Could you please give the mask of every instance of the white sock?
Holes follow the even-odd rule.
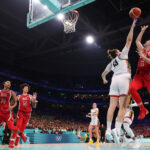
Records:
[[[128,135],[132,138],[135,136],[133,132],[128,123],[123,123],[124,128]]]
[[[116,121],[115,127],[118,135],[120,136],[121,126],[122,126],[122,122]]]
[[[111,130],[111,128],[112,122],[108,121],[107,122],[107,130]]]
[[[124,130],[123,132],[122,127],[120,131],[120,136],[124,136]]]

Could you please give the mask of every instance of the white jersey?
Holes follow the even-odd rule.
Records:
[[[89,124],[94,125],[98,125],[98,120],[99,122],[98,118],[98,117],[99,116],[95,115],[96,111],[100,111],[99,110],[98,108],[93,108],[95,109],[91,109],[91,123]]]
[[[125,73],[129,73],[131,72],[130,69],[128,62],[128,55],[129,49],[125,47],[124,47],[120,55],[113,59],[107,66],[105,70],[106,71],[108,72],[113,71],[114,73],[114,75],[124,74]]]

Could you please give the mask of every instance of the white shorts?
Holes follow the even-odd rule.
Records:
[[[99,120],[97,119],[93,119],[95,120],[91,120],[90,125],[95,126],[99,125]]]
[[[129,118],[124,118],[124,122],[126,122],[130,125],[131,125],[133,121]]]
[[[126,74],[115,75],[112,77],[112,81],[111,82],[109,95],[112,96],[118,97],[121,96],[128,95],[129,89],[129,87],[131,76],[129,73],[124,73]]]

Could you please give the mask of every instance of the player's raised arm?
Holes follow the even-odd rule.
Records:
[[[138,49],[137,52],[142,59],[149,64],[150,64],[150,58],[146,57],[143,53],[142,54],[143,49]],[[150,57],[150,53],[149,56]]]
[[[134,20],[131,27],[128,35],[126,41],[125,47],[128,49],[130,49],[133,38],[133,32],[136,24],[136,20],[134,18]]]
[[[11,91],[12,97],[12,101],[13,105],[10,106],[10,110],[13,110],[17,105],[17,101],[18,99],[15,92]]]
[[[141,27],[141,31],[138,36],[136,40],[136,43],[138,50],[143,50],[144,48],[141,42],[142,38],[144,33],[148,27],[148,24],[147,26],[143,26]]]
[[[91,118],[91,113],[88,113],[86,116],[87,118]]]
[[[38,93],[34,92],[31,100],[32,102],[32,107],[34,108],[38,107],[37,106],[38,101],[36,100],[37,96],[37,94]]]

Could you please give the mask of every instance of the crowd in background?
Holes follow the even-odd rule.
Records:
[[[84,132],[88,132],[88,127],[89,123],[85,122],[75,121],[73,122],[69,120],[59,119],[54,119],[46,117],[45,117],[38,115],[39,116],[35,116],[31,117],[30,121],[27,128],[37,129],[37,128],[42,130],[42,133],[48,133],[48,130],[50,130],[53,132],[50,134],[61,134],[65,131],[71,131],[76,132],[79,127],[81,131]],[[146,137],[144,138],[150,137],[150,129],[149,125],[143,124],[134,124],[130,127],[132,128],[134,132],[137,137]],[[101,129],[101,126],[100,127]]]
[[[78,122],[73,122],[69,120],[59,119],[54,119],[46,117],[40,116],[34,116],[32,117],[31,117],[30,121],[27,127],[30,128],[36,129],[37,128],[42,130],[45,131],[51,130],[53,134],[55,132],[56,132],[60,133],[58,132],[69,131],[77,131],[78,128],[80,127],[80,128],[83,132],[87,132],[88,130],[88,123]]]

